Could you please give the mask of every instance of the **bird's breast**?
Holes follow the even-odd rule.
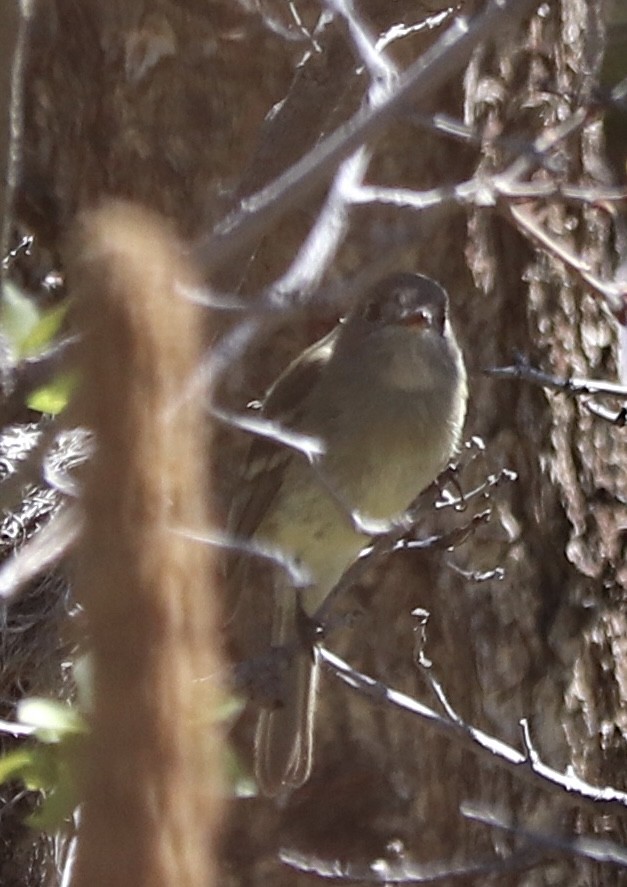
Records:
[[[408,395],[390,396],[374,415],[366,404],[355,420],[356,427],[347,434],[345,424],[340,422],[328,431],[327,452],[321,463],[321,469],[329,484],[337,489],[342,499],[363,516],[376,520],[392,520],[402,514],[411,502],[445,467],[458,445],[464,409],[455,402],[450,391],[434,390],[419,397]]]

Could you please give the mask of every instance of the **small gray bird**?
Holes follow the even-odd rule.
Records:
[[[262,415],[298,432],[319,438],[325,449],[312,465],[302,454],[261,437],[252,443],[244,479],[230,521],[234,534],[281,551],[307,571],[313,584],[297,593],[286,580],[275,583],[271,645],[291,650],[279,706],[261,710],[255,744],[256,777],[261,791],[271,796],[303,784],[312,768],[313,726],[318,668],[312,650],[302,643],[303,613],[311,618],[368,541],[355,527],[350,511],[367,521],[391,521],[401,517],[412,500],[438,476],[458,447],[466,412],[467,388],[463,357],[449,323],[447,293],[437,282],[419,274],[397,273],[377,283],[332,332],[303,352],[272,385],[262,406]],[[250,569],[236,572],[240,581],[253,582]],[[255,608],[254,591],[246,599]]]

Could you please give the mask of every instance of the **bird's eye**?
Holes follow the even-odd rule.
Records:
[[[376,322],[381,320],[382,315],[380,302],[372,301],[365,306],[363,314],[364,319],[369,322]]]

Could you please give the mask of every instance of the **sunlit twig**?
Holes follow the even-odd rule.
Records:
[[[539,246],[558,259],[584,283],[603,296],[609,310],[621,324],[625,324],[627,320],[626,306],[627,286],[621,279],[604,280],[594,273],[589,263],[584,259],[578,256],[557,240],[543,227],[529,209],[520,205],[511,204],[507,206],[507,211],[525,236]]]
[[[466,882],[469,877],[487,877],[510,872],[526,870],[538,864],[540,858],[536,849],[527,849],[513,853],[505,858],[494,856],[454,863],[449,860],[419,862],[404,854],[399,858],[380,858],[370,862],[348,861],[324,858],[293,849],[281,848],[279,856],[282,862],[299,871],[314,874],[321,878],[369,884],[430,884],[462,879]]]
[[[627,793],[609,786],[599,787],[587,783],[572,773],[563,773],[548,766],[535,756],[531,757],[481,730],[466,723],[443,716],[422,703],[352,668],[342,659],[324,647],[319,647],[318,652],[319,658],[334,675],[376,704],[388,705],[411,714],[433,729],[492,765],[504,769],[530,784],[549,792],[557,799],[570,806],[583,805],[605,812],[624,812],[627,807]]]
[[[573,855],[600,862],[616,864],[627,868],[627,847],[606,839],[584,836],[558,834],[544,829],[541,832],[525,825],[519,817],[501,810],[495,810],[479,804],[466,802],[460,806],[461,813],[467,818],[490,826],[504,830],[523,838],[530,843],[546,851],[556,851],[562,854]]]
[[[506,24],[513,24],[534,9],[539,0],[492,0],[480,14],[469,20],[458,14],[451,25],[433,45],[402,76],[397,87],[383,103],[374,108],[362,108],[349,120],[271,183],[243,201],[239,209],[228,216],[212,233],[197,242],[193,251],[200,264],[208,271],[222,266],[262,234],[267,232],[273,223],[329,179],[341,159],[384,130],[411,101],[414,108],[424,105],[434,92],[463,66],[478,43],[489,38]]]
[[[496,378],[522,380],[546,389],[555,391],[568,396],[582,398],[582,404],[591,414],[618,427],[624,427],[627,423],[627,404],[622,405],[618,410],[609,408],[590,398],[598,396],[609,396],[627,399],[627,386],[604,380],[597,380],[573,377],[558,377],[533,367],[524,359],[520,359],[513,366],[488,368],[483,372]]]

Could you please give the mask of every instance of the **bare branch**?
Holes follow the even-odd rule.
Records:
[[[612,841],[587,836],[562,835],[545,831],[540,832],[526,826],[511,814],[503,811],[495,811],[477,803],[464,803],[459,810],[467,818],[497,828],[502,829],[524,838],[539,848],[549,851],[557,851],[561,854],[575,855],[603,863],[609,862],[627,868],[627,848]]]
[[[311,577],[308,571],[294,559],[285,554],[282,550],[248,539],[242,539],[216,529],[205,530],[201,531],[183,527],[172,527],[171,531],[189,540],[213,547],[221,548],[225,550],[240,552],[247,555],[264,559],[285,570],[291,583],[297,588],[304,588],[311,585]],[[2,575],[2,570],[0,566],[0,579]]]
[[[373,84],[377,84],[379,89],[386,91],[392,87],[399,74],[397,67],[384,51],[384,45],[377,41],[358,14],[352,0],[325,0],[325,4],[346,20],[358,57],[362,61],[368,72]],[[372,95],[373,101],[376,96]]]
[[[437,206],[442,206],[448,204],[468,204],[477,202],[478,195],[486,196],[487,186],[473,178],[458,185],[446,185],[420,192],[409,189],[381,187],[373,185],[352,187],[347,196],[354,205],[376,203],[395,206],[402,209],[422,210]],[[481,204],[485,205],[485,199],[480,199]],[[495,202],[491,195],[489,203]]]
[[[212,406],[210,412],[212,416],[228,425],[259,436],[273,440],[310,458],[322,455],[325,451],[324,442],[319,438],[294,431],[274,421],[258,416],[247,414],[238,415]]]
[[[484,370],[485,374],[498,378],[522,380],[552,390],[571,396],[594,395],[603,394],[627,398],[627,386],[604,380],[596,380],[573,377],[558,377],[533,367],[522,358],[515,365],[504,367],[491,367]]]
[[[513,379],[520,380],[573,397],[604,396],[620,397],[627,399],[627,386],[603,380],[595,380],[572,377],[557,377],[530,366],[526,360],[522,358],[515,364],[508,367],[496,367],[484,369],[484,373],[502,379]],[[594,416],[621,428],[627,424],[627,403],[617,410],[611,409],[591,399],[581,401],[584,407]]]
[[[548,792],[560,802],[569,806],[584,805],[602,812],[624,812],[627,807],[627,793],[609,786],[597,787],[583,781],[573,774],[560,773],[537,759],[532,760],[526,755],[509,745],[477,728],[462,722],[444,717],[422,703],[386,686],[373,678],[351,668],[346,662],[321,645],[318,650],[319,658],[335,676],[376,704],[389,705],[411,714],[430,726],[435,731],[457,743],[491,765],[504,769],[537,788]]]
[[[456,14],[455,7],[451,7],[429,15],[427,17],[413,24],[397,23],[393,25],[385,32],[381,36],[377,42],[377,48],[380,52],[389,45],[399,40],[424,30],[429,30],[441,26],[447,19]]]
[[[474,532],[476,528],[490,519],[491,511],[487,510],[474,515],[466,524],[441,535],[430,535],[423,538],[415,538],[426,514],[434,504],[434,496],[437,490],[444,497],[443,491],[436,482],[421,493],[410,506],[404,516],[382,531],[379,527],[373,542],[364,547],[356,560],[346,571],[314,615],[314,620],[326,629],[330,614],[337,599],[353,586],[371,566],[394,551],[405,550],[449,549],[461,544]],[[448,496],[435,502],[435,507],[449,507],[462,511],[472,500],[484,498],[490,489],[502,483],[515,479],[515,474],[506,469],[496,474],[489,475],[485,482],[470,492],[457,496]],[[359,522],[359,517],[344,505],[347,514],[358,530],[368,533],[368,524]],[[445,469],[439,480],[446,477],[449,469]],[[342,501],[335,498],[342,507]]]
[[[540,858],[535,850],[524,850],[504,858],[492,857],[455,863],[449,861],[437,861],[426,863],[419,863],[404,855],[399,859],[380,859],[370,862],[345,862],[320,858],[291,849],[280,849],[280,860],[298,871],[313,873],[320,877],[333,880],[379,884],[425,884],[456,879],[466,879],[472,876],[486,876],[527,869],[538,864]]]
[[[31,250],[34,238],[30,234],[22,237],[18,244],[12,249],[6,252],[3,256],[1,263],[1,267],[2,271],[9,270],[16,260],[22,255],[29,255]]]
[[[319,212],[312,228],[288,270],[272,287],[272,292],[282,296],[288,293],[309,294],[318,285],[331,263],[343,240],[348,224],[348,211],[346,192],[361,182],[366,172],[370,159],[370,154],[365,148],[361,148],[340,165],[324,205]]]
[[[0,158],[3,185],[0,195],[0,256],[4,257],[8,253],[11,230],[14,194],[17,187],[21,171],[24,122],[23,96],[24,88],[24,76],[28,36],[35,5],[33,0],[25,0],[18,4],[12,4],[3,11],[3,49],[11,60],[10,85],[2,83],[3,93],[11,95],[8,111],[8,127],[3,113],[1,122],[2,130],[8,132],[8,143]],[[16,15],[18,18],[15,45],[11,47],[7,45],[15,25],[11,21]],[[3,262],[0,278],[4,277],[3,271],[6,266]]]
[[[237,251],[244,248],[268,229],[281,216],[304,199],[318,187],[326,183],[339,161],[349,153],[384,130],[404,109],[411,100],[414,107],[424,105],[430,96],[462,67],[478,43],[488,39],[507,25],[514,24],[534,9],[539,0],[491,0],[482,13],[469,20],[458,15],[451,26],[432,47],[412,65],[401,79],[396,90],[379,107],[362,109],[297,163],[259,192],[243,201],[239,210],[225,218],[211,235],[201,238],[192,249],[207,271],[223,266]]]
[[[625,282],[619,278],[609,281],[601,279],[595,274],[587,261],[573,253],[545,230],[527,207],[512,204],[507,206],[507,211],[522,232],[530,240],[558,259],[584,283],[602,296],[609,310],[621,324],[627,323],[626,302],[627,292]]]
[[[273,285],[272,290],[277,294],[297,292],[301,295],[310,293],[320,282],[331,263],[344,238],[348,223],[347,194],[362,183],[370,161],[370,152],[362,146],[339,165],[328,194],[312,228],[286,273]],[[394,84],[398,81],[399,73],[394,64],[376,49],[374,38],[369,32],[358,16],[351,0],[327,0],[327,4],[347,20],[353,41],[371,76],[371,82],[363,108],[376,107],[382,104],[391,93]]]
[[[536,166],[541,165],[546,158],[549,151],[564,141],[564,139],[581,129],[587,120],[589,111],[586,106],[578,109],[571,115],[563,121],[553,126],[543,129],[533,142],[532,151],[528,150],[519,155],[506,171],[498,176],[499,187],[504,187],[520,180],[531,172]]]
[[[0,719],[0,733],[9,735],[17,738],[30,737],[36,733],[38,728],[36,726],[21,724],[13,721],[9,721],[4,719]]]
[[[627,424],[627,406],[622,407],[616,411],[609,409],[593,401],[587,401],[583,403],[585,407],[592,415],[617,427],[622,428]]]
[[[497,176],[494,183],[501,197],[530,200],[535,199],[544,199],[558,197],[573,203],[597,204],[624,203],[627,199],[627,190],[619,187],[603,187],[596,185],[580,186],[548,181],[514,182],[500,182]]]

